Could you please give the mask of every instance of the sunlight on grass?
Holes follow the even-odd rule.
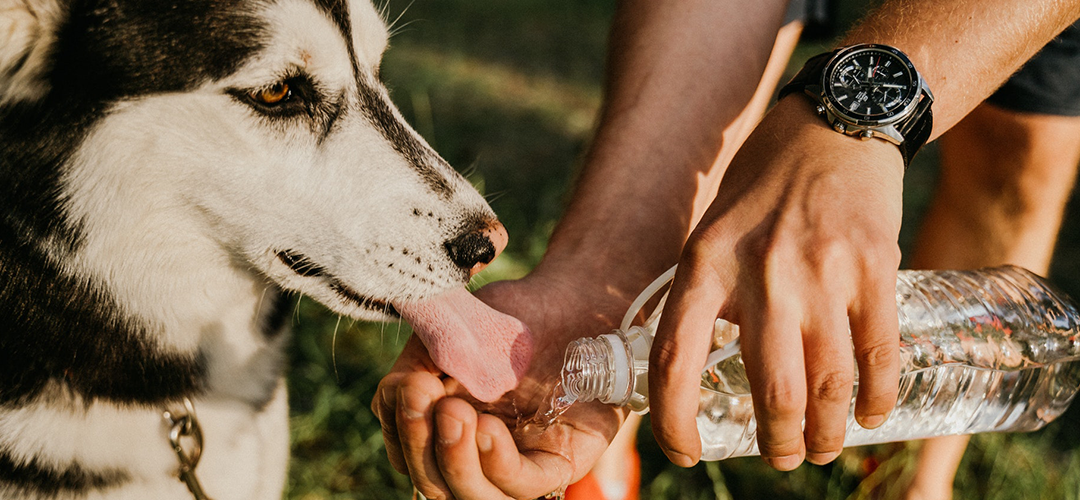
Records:
[[[538,76],[525,74],[507,65],[464,56],[460,54],[449,54],[435,49],[406,46],[395,50],[389,57],[394,65],[402,65],[412,68],[419,78],[413,84],[420,85],[426,82],[436,85],[451,87],[466,87],[477,94],[476,98],[487,102],[498,103],[509,109],[536,112],[545,120],[550,128],[560,130],[567,135],[578,136],[589,133],[592,129],[594,116],[601,99],[600,89],[594,85],[583,85],[564,81],[553,75]]]

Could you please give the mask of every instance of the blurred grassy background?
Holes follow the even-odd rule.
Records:
[[[486,281],[519,277],[535,264],[561,211],[599,106],[607,32],[614,6],[611,0],[415,0],[412,4],[397,0],[388,6],[390,20],[402,14],[381,71],[406,119],[452,164],[458,167],[487,195],[512,237],[509,247],[486,274]],[[392,363],[409,333],[407,325],[357,324],[330,314],[317,304],[302,299],[292,316],[295,336],[290,377],[294,458],[289,481],[289,499],[408,499],[409,481],[394,471],[386,459],[378,423],[368,408],[378,381]],[[646,423],[640,435],[643,460],[643,499],[813,499],[892,498],[913,452],[896,445],[849,449],[835,463],[822,467],[806,464],[789,474],[772,471],[758,458],[735,459],[683,469],[671,466],[653,442]],[[1072,452],[1080,443],[1080,410],[1076,409],[1038,433],[975,436],[958,474],[955,499],[1080,499],[1080,454]],[[1071,203],[1050,278],[1073,297],[1080,297],[1080,204]],[[910,168],[905,184],[905,218],[900,244],[907,249],[937,174],[933,145]],[[790,66],[797,69],[805,58],[828,45],[828,40],[801,44]],[[841,23],[856,19],[866,4],[855,0],[841,1]]]

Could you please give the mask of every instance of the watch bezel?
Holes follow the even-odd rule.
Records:
[[[864,128],[883,127],[899,122],[911,114],[915,109],[923,94],[923,84],[921,76],[907,56],[897,48],[880,44],[861,44],[848,47],[836,52],[829,60],[822,71],[820,84],[822,93],[822,101],[832,115],[849,125]],[[863,51],[885,52],[895,56],[912,76],[912,84],[915,90],[907,97],[892,111],[872,117],[865,114],[853,114],[837,101],[830,84],[834,73],[840,61],[845,59],[854,54]]]

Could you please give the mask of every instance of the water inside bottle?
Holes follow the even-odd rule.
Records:
[[[876,429],[863,429],[853,418],[856,385],[852,394],[844,447],[895,441],[902,441],[948,435],[999,431],[1022,432],[1038,429],[1059,415],[1067,408],[1080,381],[1080,363],[1060,362],[1051,365],[1017,370],[980,368],[958,363],[948,363],[906,372],[901,375],[898,401],[886,422]],[[703,373],[697,423],[702,442],[702,459],[708,461],[758,454],[756,439],[756,423],[749,389],[739,358],[733,358]]]

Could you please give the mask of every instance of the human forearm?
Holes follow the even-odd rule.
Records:
[[[866,43],[880,43],[895,46],[907,54],[926,80],[935,97],[933,139],[950,128],[987,97],[1027,60],[1062,30],[1080,17],[1080,1],[1046,0],[1035,1],[987,0],[973,2],[965,0],[888,0],[856,26],[845,38],[843,44]]]
[[[776,32],[782,21],[784,7],[777,2],[748,5],[702,0],[675,2],[632,0],[621,3],[613,28],[606,101],[598,130],[567,212],[554,233],[541,270],[568,265],[588,275],[619,281],[605,283],[630,294],[675,262],[691,228],[714,195],[727,161],[762,113],[791,47],[780,48],[766,71]],[[777,44],[792,46],[798,32],[788,29]],[[763,90],[754,95],[760,81]]]

